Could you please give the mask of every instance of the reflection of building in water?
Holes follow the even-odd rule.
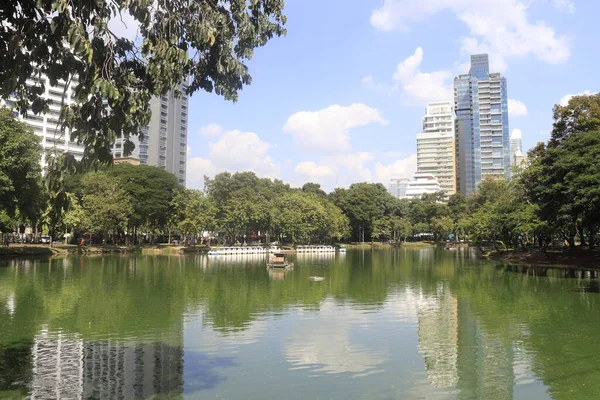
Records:
[[[45,329],[34,340],[32,351],[32,370],[31,399],[62,399],[67,398],[72,399],[81,398],[83,394],[83,341],[60,334],[50,336]]]
[[[117,399],[146,398],[156,395],[173,395],[183,393],[183,349],[179,346],[172,346],[163,342],[143,344],[128,344],[116,341],[92,342],[85,342],[77,336],[67,336],[59,333],[51,335],[44,331],[35,338],[32,350],[33,368],[31,390],[31,399],[82,398],[104,398]]]
[[[457,385],[460,391],[459,397],[463,399],[512,399],[514,384],[514,349],[509,340],[497,334],[491,334],[485,331],[478,320],[474,317],[474,313],[469,304],[469,300],[458,299],[458,333],[459,349],[458,358],[459,380]]]
[[[418,320],[419,350],[423,355],[430,383],[437,388],[445,388],[454,386],[458,381],[457,359],[458,355],[458,310],[456,297],[447,290],[440,289],[437,296],[426,302],[420,302],[418,306]]]
[[[513,399],[515,385],[531,383],[533,375],[531,371],[531,358],[519,350],[515,346],[510,340],[501,334],[484,328],[479,320],[468,299],[459,299],[446,289],[439,288],[436,295],[419,300],[417,309],[419,341],[419,350],[424,358],[428,379],[433,386],[440,388],[456,387],[460,390],[458,397],[462,399]]]

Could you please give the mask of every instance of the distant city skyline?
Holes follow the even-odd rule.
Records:
[[[491,71],[501,73],[508,81],[508,109],[511,129],[522,129],[524,154],[539,141],[548,140],[552,122],[552,109],[564,96],[597,90],[593,85],[595,55],[588,54],[593,39],[589,34],[589,26],[596,26],[592,16],[600,14],[600,3],[580,1],[569,11],[553,7],[553,2],[528,2],[525,8],[522,1],[508,2],[503,0],[447,2],[418,2],[414,0],[392,0],[358,3],[351,7],[339,0],[324,2],[293,0],[285,3],[288,20],[288,36],[270,41],[266,47],[258,49],[249,66],[253,84],[241,90],[238,103],[232,104],[213,94],[197,93],[190,100],[188,171],[188,187],[203,188],[203,174],[210,176],[222,171],[253,171],[264,177],[278,178],[299,187],[308,180],[320,183],[326,191],[356,182],[380,182],[387,186],[392,178],[410,178],[417,169],[415,133],[421,130],[423,110],[430,101],[453,100],[453,77],[468,72],[469,55],[489,53]],[[532,85],[532,77],[543,75],[549,85]],[[311,6],[321,10],[318,16],[307,12]],[[329,15],[344,15],[338,20],[331,22]]]

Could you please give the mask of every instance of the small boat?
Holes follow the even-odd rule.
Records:
[[[293,263],[288,262],[284,253],[274,253],[272,257],[269,260],[267,264],[267,268],[289,268],[293,267]]]
[[[315,281],[323,281],[324,279],[324,277],[318,276],[310,276],[309,275],[308,280]]]
[[[347,249],[343,246],[340,246],[338,250],[340,253],[345,253]]]

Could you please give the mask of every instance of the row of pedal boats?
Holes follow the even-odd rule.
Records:
[[[233,246],[231,247],[225,247],[213,248],[207,254],[212,256],[223,255],[243,255],[266,254],[271,254],[280,253],[283,251],[278,247],[273,246],[268,248],[259,246]],[[302,246],[297,246],[295,250],[298,253],[335,253],[336,251],[342,253],[346,252],[346,248],[340,247],[336,250],[335,246],[321,245],[304,245]]]

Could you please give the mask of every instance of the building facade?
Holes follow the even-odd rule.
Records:
[[[389,193],[396,198],[405,198],[408,181],[408,179],[391,179],[390,185],[388,189]]]
[[[84,147],[76,143],[69,140],[70,134],[69,129],[62,133],[59,121],[61,106],[62,102],[67,105],[71,103],[72,89],[79,82],[74,77],[70,84],[59,79],[57,86],[51,86],[48,78],[44,75],[30,77],[26,82],[29,85],[33,86],[40,83],[44,84],[45,92],[41,95],[45,99],[52,100],[47,113],[35,115],[32,111],[25,116],[21,115],[17,112],[13,111],[15,117],[29,126],[37,136],[41,138],[41,144],[43,151],[41,163],[44,171],[46,167],[46,150],[55,149],[70,153],[79,161],[83,157]],[[15,99],[11,98],[7,100],[0,99],[0,105],[11,108]]]
[[[454,104],[456,117],[455,124],[455,143],[457,163],[456,182],[457,190],[463,194],[468,195],[477,189],[479,183],[486,177],[500,177],[509,175],[511,162],[510,157],[507,86],[506,79],[498,73],[489,73],[489,60],[487,54],[472,55],[470,73],[456,77],[454,81]]]
[[[152,115],[150,124],[141,130],[141,138],[132,138],[135,148],[130,157],[138,159],[141,165],[155,166],[170,172],[178,178],[178,182],[185,186],[186,178],[187,135],[188,117],[188,97],[184,92],[178,99],[175,94],[173,90],[165,96],[151,98],[150,105]],[[121,138],[116,140],[113,150],[114,158],[124,157],[123,148],[125,139]],[[185,85],[182,85],[182,93],[185,89]]]
[[[512,164],[514,160],[517,152],[517,151],[521,152],[521,157],[522,155],[522,132],[519,130],[513,130],[510,137],[510,159]]]
[[[415,198],[419,198],[424,194],[429,194],[442,191],[440,184],[437,180],[434,175],[426,173],[416,173],[412,179],[392,179],[389,189],[389,193],[393,196],[401,199],[405,198],[410,199]]]
[[[126,158],[129,163],[136,163],[131,159],[139,159],[139,164],[155,166],[164,169],[177,177],[180,184],[185,185],[186,179],[187,132],[188,116],[188,96],[184,93],[177,99],[172,90],[168,95],[151,99],[150,106],[152,117],[149,126],[142,129],[143,139],[132,138],[135,148],[131,155],[124,154],[124,138],[118,138],[113,146],[113,155],[115,159]],[[72,89],[78,83],[75,77],[70,84],[59,80],[57,86],[51,86],[48,78],[44,75],[27,79],[27,84],[32,85],[42,82],[46,88],[42,98],[52,100],[48,113],[36,115],[31,112],[26,116],[19,115],[15,110],[14,115],[20,120],[26,123],[41,139],[41,144],[44,150],[54,149],[73,154],[78,161],[83,157],[84,147],[69,140],[70,134],[69,129],[62,133],[59,121],[61,104],[71,105]],[[0,100],[0,106],[12,107],[14,99]],[[43,170],[47,167],[45,152],[43,153],[41,162]],[[187,87],[182,84],[182,91]]]
[[[417,173],[432,174],[437,180],[441,186],[441,190],[445,192],[448,197],[456,192],[456,188],[455,177],[456,173],[454,119],[454,114],[453,107],[451,102],[437,102],[433,103],[429,103],[426,109],[426,114],[423,119],[423,131],[417,134]]]

